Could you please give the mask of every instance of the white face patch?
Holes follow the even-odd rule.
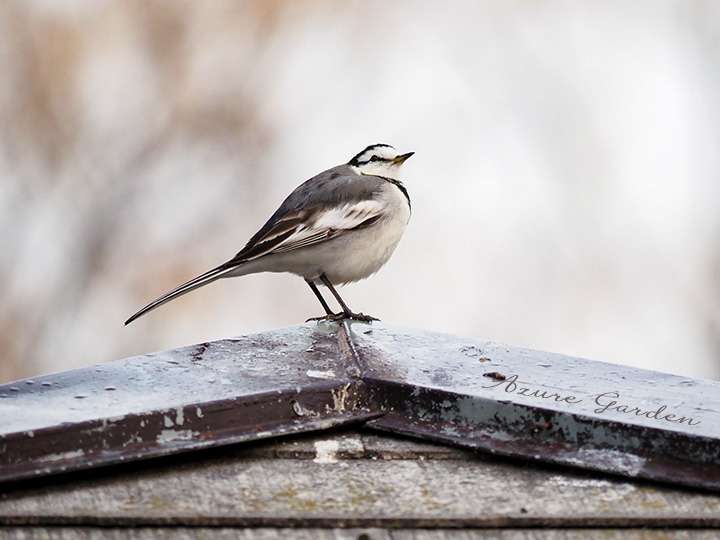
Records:
[[[396,150],[392,146],[380,145],[382,146],[377,146],[366,149],[363,153],[358,156],[356,156],[355,160],[360,163],[368,161],[372,158],[373,155],[386,159],[390,159],[394,158],[397,154]]]
[[[384,178],[398,179],[400,169],[403,164],[394,164],[390,162],[378,161],[370,161],[370,162],[351,167],[356,174],[386,177]]]
[[[399,155],[395,148],[388,145],[381,144],[370,146],[354,157],[348,164],[356,174],[362,175],[379,176],[394,179],[398,179],[399,171],[402,163],[394,163],[393,160]]]

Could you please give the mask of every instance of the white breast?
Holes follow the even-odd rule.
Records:
[[[332,283],[346,283],[361,280],[375,273],[387,262],[394,251],[404,232],[410,217],[410,208],[407,200],[398,187],[389,182],[384,185],[382,195],[377,199],[385,205],[383,218],[371,226],[354,232],[346,237],[338,240],[335,250],[335,257],[325,262],[324,271]]]

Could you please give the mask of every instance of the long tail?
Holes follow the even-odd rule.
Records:
[[[124,324],[127,325],[136,319],[160,306],[185,294],[221,278],[226,274],[237,269],[238,265],[234,264],[225,263],[200,275],[168,292],[147,305],[131,316]]]

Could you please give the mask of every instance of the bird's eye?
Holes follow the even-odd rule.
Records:
[[[379,161],[381,158],[379,156],[373,155],[370,159],[370,161]]]

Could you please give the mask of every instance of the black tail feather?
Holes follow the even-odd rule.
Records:
[[[222,277],[227,272],[236,268],[236,265],[229,265],[226,263],[196,277],[168,292],[147,305],[127,319],[124,324],[127,325],[136,319],[162,305],[191,291],[210,283]]]

